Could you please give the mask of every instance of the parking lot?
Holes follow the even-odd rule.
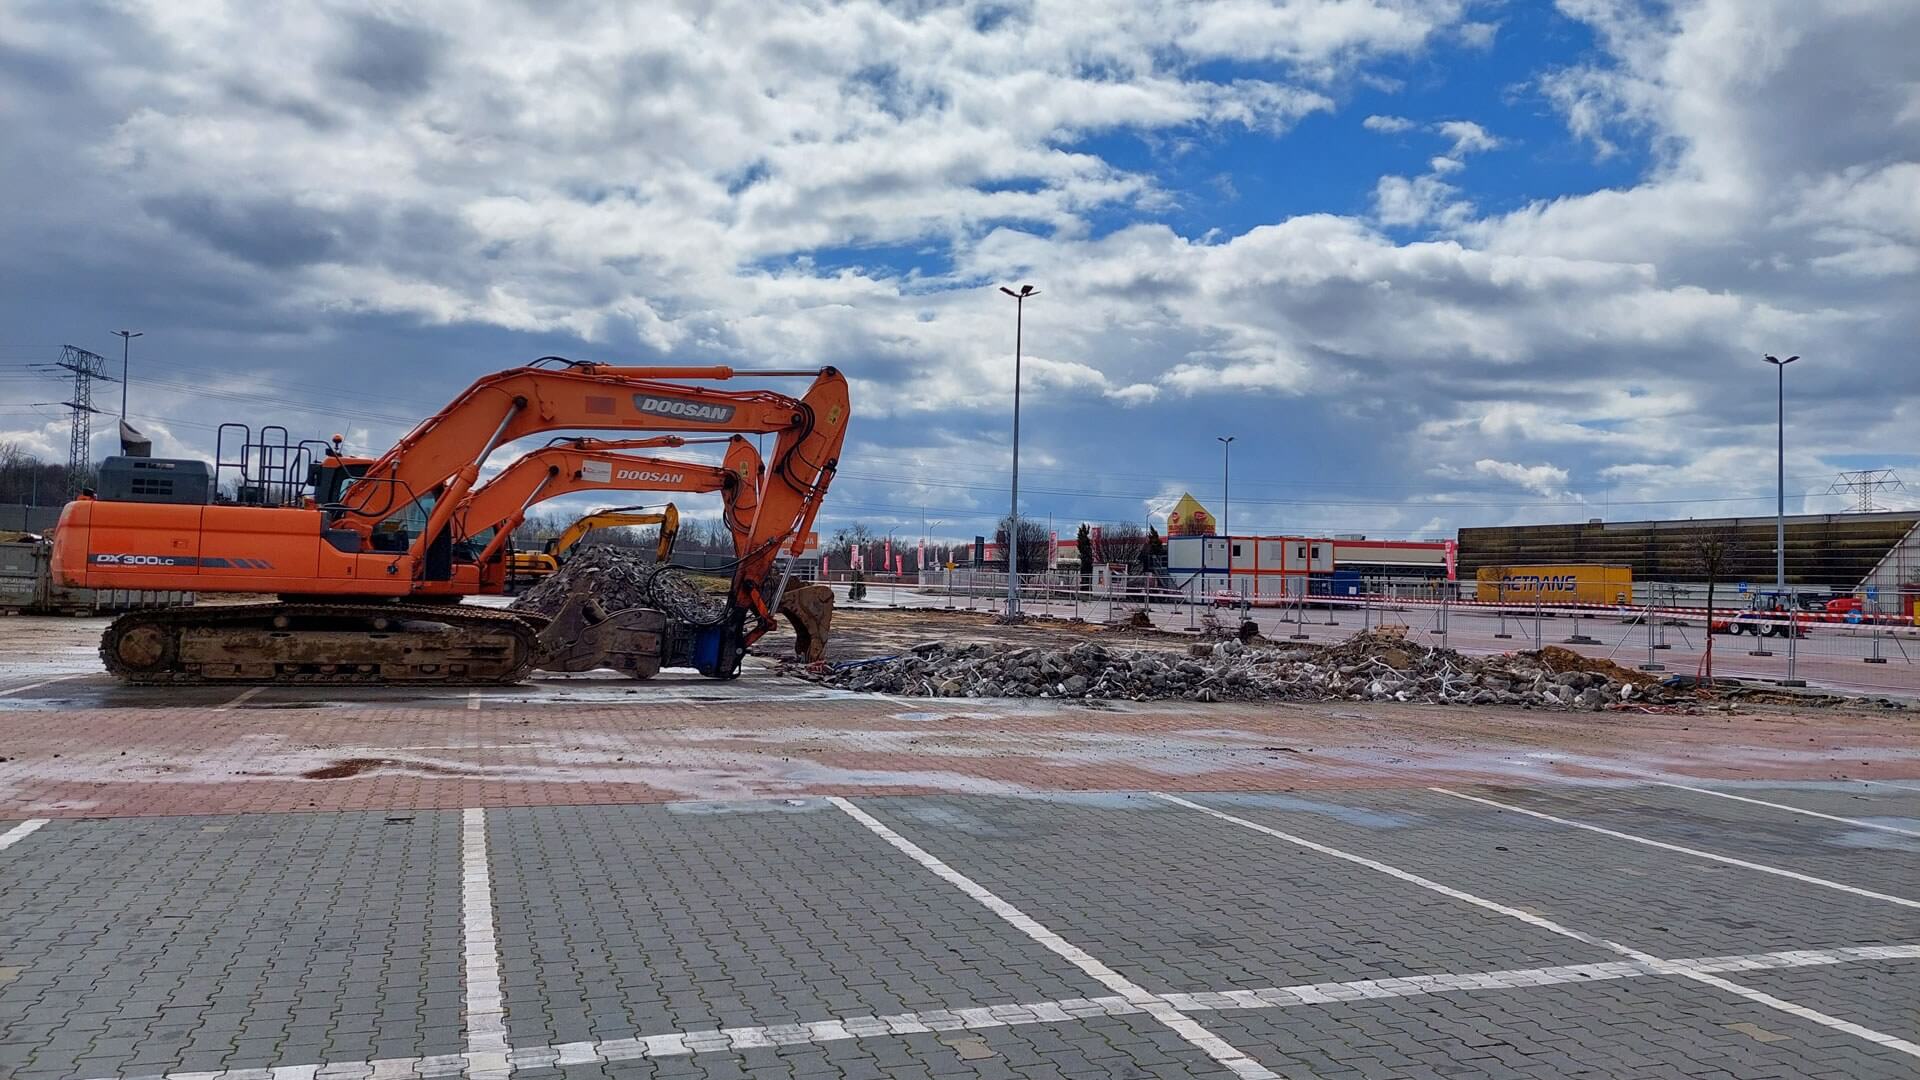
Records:
[[[1777,807],[1670,788],[1455,788],[1264,794],[838,797],[652,805],[23,821],[0,835],[0,894],[9,913],[0,943],[0,1062],[21,1080],[214,1073],[237,1078],[547,1074],[753,1076],[1912,1076],[1920,1049],[1920,900],[1920,786],[1781,784],[1719,789]]]
[[[1902,714],[1553,715],[1433,708],[918,702],[794,686],[758,669],[737,682],[557,680],[483,692],[264,690],[139,691],[57,665],[0,679],[0,1074],[20,1080],[302,1080],[450,1076],[981,1077],[1914,1076],[1920,1060],[1920,748]]]

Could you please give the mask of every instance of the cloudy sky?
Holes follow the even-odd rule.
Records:
[[[1775,384],[1761,353],[1804,354],[1787,373],[1790,507],[1839,510],[1827,487],[1840,469],[1902,467],[1915,488],[1882,501],[1920,504],[1920,7],[1909,0],[1559,0],[1295,0],[825,3],[387,2],[290,4],[12,0],[0,12],[0,437],[65,458],[62,385],[38,373],[66,341],[118,358],[114,327],[136,327],[132,412],[168,452],[211,455],[214,424],[235,418],[382,448],[477,375],[551,353],[607,361],[841,366],[854,382],[854,423],[828,517],[969,536],[1006,508],[1014,310],[995,286],[1030,282],[1022,421],[1023,511],[1068,522],[1140,520],[1187,488],[1218,509],[1222,434],[1234,442],[1232,522],[1237,530],[1434,535],[1464,524],[1770,512]]]

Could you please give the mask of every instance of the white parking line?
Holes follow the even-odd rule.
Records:
[[[79,673],[73,673],[53,677],[37,682],[13,688],[0,692],[0,698],[36,689],[62,681],[79,677]]]
[[[462,848],[462,895],[464,942],[465,1020],[469,1046],[464,1056],[465,1074],[472,1080],[503,1080],[511,1074],[498,949],[494,921],[484,808],[467,808],[463,813]]]
[[[1616,952],[1664,974],[1674,975],[1708,985],[1742,998],[1914,1057],[1920,1057],[1920,1045],[1729,981],[1700,968],[1674,963],[1622,944],[1574,930],[1552,920],[1448,886],[1379,861],[1331,847],[1172,795],[1155,792],[1156,797],[1329,856],[1369,868],[1406,882],[1521,921],[1556,934]]]
[[[228,711],[241,705],[262,693],[268,687],[262,686],[255,686],[244,691],[232,699],[217,707],[212,711]]]
[[[1920,830],[1909,829],[1815,811],[1795,806],[1767,801],[1720,791],[1664,781],[1654,781],[1659,785],[1704,795],[1714,796],[1846,824],[1856,827],[1920,837]]]
[[[881,1016],[858,1015],[811,1022],[678,1031],[624,1038],[515,1048],[508,1055],[513,1069],[529,1069],[735,1051],[743,1048],[813,1044],[920,1033],[1070,1022],[1098,1016],[1140,1015],[1145,1005],[1119,995],[978,1007],[960,1007]],[[1151,996],[1182,1012],[1303,1008],[1341,1002],[1516,989],[1664,976],[1669,973],[1634,960],[1603,963],[1432,975]],[[130,1080],[321,1080],[325,1077],[375,1077],[390,1080],[460,1075],[465,1066],[464,1054],[422,1058],[403,1058],[149,1076]],[[1709,973],[1792,969],[1869,961],[1920,960],[1920,944],[1786,951],[1668,961],[1671,966]]]
[[[1055,953],[1204,1052],[1239,1077],[1249,1080],[1278,1080],[1278,1074],[1270,1070],[1144,988],[1132,982],[971,879],[951,867],[844,798],[833,797],[828,800],[879,837],[939,877],[949,882],[1043,947]]]
[[[1913,785],[1902,783],[1879,780],[1863,780],[1860,782],[1876,785],[1890,787],[1902,790],[1920,792],[1920,785]]]
[[[1865,889],[1794,871],[1618,831],[1440,787],[1429,787],[1430,791],[1466,801],[1474,802],[1571,827],[1636,843],[1732,865],[1827,888],[1862,897],[1920,909],[1920,901]]]
[[[24,821],[3,833],[0,833],[0,851],[10,847],[47,824],[49,819],[34,818]]]

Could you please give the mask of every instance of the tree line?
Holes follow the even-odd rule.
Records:
[[[63,504],[80,484],[72,483],[67,464],[51,464],[41,461],[16,442],[0,442],[0,503],[33,505],[35,506]],[[83,483],[89,478],[83,477],[79,479]]]

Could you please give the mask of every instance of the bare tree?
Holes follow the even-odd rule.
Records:
[[[1147,545],[1148,537],[1146,528],[1134,523],[1120,523],[1102,527],[1098,536],[1093,538],[1094,558],[1097,562],[1109,564],[1122,564],[1132,571],[1139,568]]]
[[[1044,523],[1028,518],[1020,520],[1019,535],[1018,560],[1019,571],[1022,575],[1043,572],[1048,568],[1050,539]],[[999,545],[1003,553],[1007,550],[1009,519],[1003,517],[996,527],[994,542]]]
[[[1707,579],[1707,641],[1703,663],[1704,682],[1710,686],[1712,679],[1714,602],[1717,583],[1732,572],[1733,565],[1739,556],[1739,532],[1730,525],[1699,529],[1689,541],[1692,559],[1698,571]]]
[[[0,502],[39,505],[64,503],[68,488],[65,464],[49,464],[41,461],[16,442],[0,443]]]
[[[852,551],[865,549],[872,543],[873,534],[869,527],[862,522],[857,521],[836,530],[826,546],[825,554],[830,564],[852,569]]]

